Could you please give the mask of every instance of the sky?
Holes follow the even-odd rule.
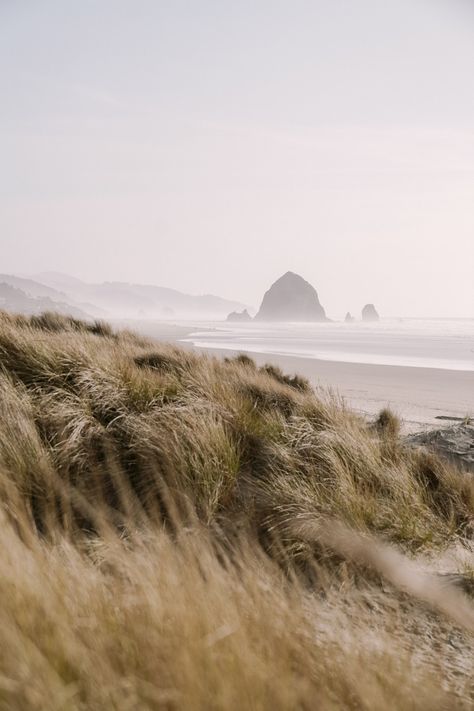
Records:
[[[48,270],[65,272],[88,281],[119,280],[172,287],[190,293],[214,293],[258,307],[265,289],[288,269],[312,282],[328,315],[338,319],[372,301],[383,316],[474,316],[474,2],[470,0],[238,0],[171,0],[0,0],[0,272],[27,274]]]

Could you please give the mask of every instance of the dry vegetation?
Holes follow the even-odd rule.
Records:
[[[334,398],[314,393],[305,379],[287,376],[273,366],[258,368],[248,356],[222,361],[150,342],[126,332],[114,333],[105,324],[89,324],[48,314],[30,319],[0,313],[0,708],[21,710],[136,709],[468,709],[474,707],[473,660],[474,604],[454,582],[468,583],[473,564],[472,549],[474,498],[472,479],[428,453],[405,449],[399,438],[396,418],[385,410],[371,428]],[[460,574],[443,577],[441,571]]]

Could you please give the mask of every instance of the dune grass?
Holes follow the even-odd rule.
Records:
[[[474,494],[472,478],[427,452],[406,448],[399,437],[399,421],[387,410],[370,426],[333,396],[314,392],[307,381],[270,365],[258,368],[249,356],[220,360],[149,341],[134,334],[49,314],[31,318],[0,314],[0,684],[0,709],[424,709],[473,708],[473,651],[474,615],[472,602],[448,580],[435,575],[447,569],[468,576],[474,568],[472,549]]]

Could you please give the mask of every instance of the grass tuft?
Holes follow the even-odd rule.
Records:
[[[379,413],[375,421],[375,428],[380,434],[389,438],[396,438],[399,436],[401,427],[400,419],[388,408],[384,408]]]
[[[280,383],[285,384],[302,392],[311,392],[311,387],[309,381],[304,377],[297,375],[289,376],[283,373],[283,371],[277,366],[266,364],[260,368],[261,372],[265,373]]]
[[[244,353],[238,353],[235,357],[231,358],[224,358],[224,362],[229,363],[237,363],[252,369],[256,370],[257,367],[255,361],[251,357]]]

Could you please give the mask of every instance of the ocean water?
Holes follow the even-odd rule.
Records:
[[[340,362],[435,368],[450,370],[474,371],[474,319],[407,319],[384,319],[377,323],[322,323],[291,323],[268,324],[253,322],[242,324],[215,323],[199,324],[194,331],[182,340],[200,348],[217,349],[292,356]]]

